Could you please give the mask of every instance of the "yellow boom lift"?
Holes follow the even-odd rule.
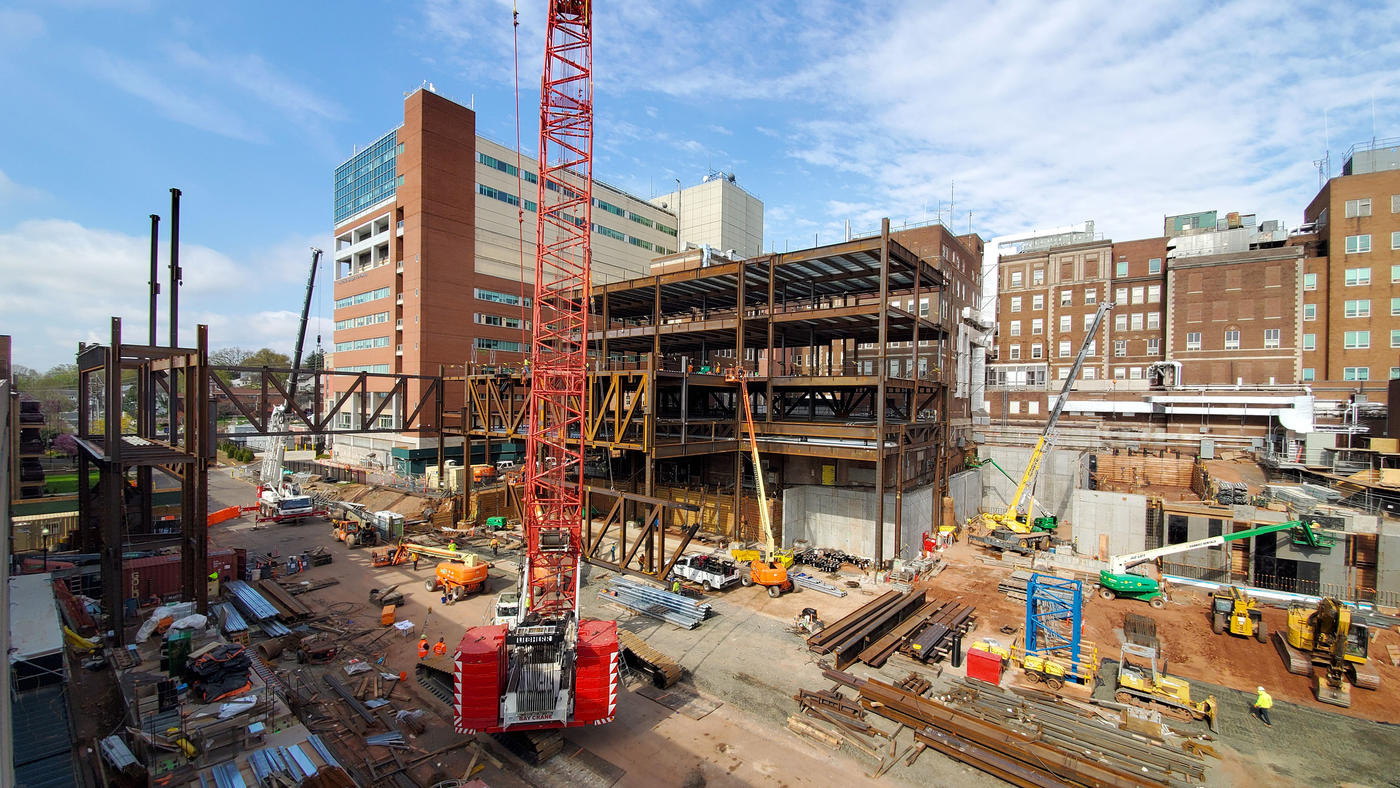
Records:
[[[751,560],[749,574],[743,578],[742,584],[746,586],[758,585],[766,586],[768,595],[775,598],[796,588],[793,581],[789,576],[787,568],[792,559],[790,555],[780,557],[776,550],[767,502],[766,490],[746,380],[746,371],[739,367],[733,367],[726,371],[726,381],[737,382],[748,436],[758,498],[759,517],[764,537],[763,551],[755,560]],[[739,559],[744,551],[736,551],[735,557]],[[736,478],[736,486],[741,481]]]

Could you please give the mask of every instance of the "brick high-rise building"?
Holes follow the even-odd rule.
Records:
[[[1386,380],[1400,378],[1400,139],[1355,146],[1344,156],[1342,175],[1330,179],[1309,204],[1303,217],[1315,232],[1318,256],[1309,262],[1304,282],[1303,329],[1304,358],[1302,376],[1323,397],[1346,399],[1355,392],[1372,401],[1386,400]]]
[[[441,366],[458,375],[464,367],[519,367],[529,343],[528,295],[533,286],[537,161],[476,134],[474,111],[422,88],[404,99],[403,123],[336,167],[334,186],[334,350],[328,366],[340,370],[434,375]],[[677,214],[595,180],[593,188],[593,283],[600,284],[645,275],[653,259],[677,251]],[[334,445],[337,458],[403,468],[429,451],[412,434],[344,435]],[[370,412],[388,395],[388,384],[371,385]],[[397,428],[396,416],[385,415],[375,427]],[[354,429],[353,416],[346,412],[340,426]],[[410,386],[408,402],[416,402],[417,390]]]

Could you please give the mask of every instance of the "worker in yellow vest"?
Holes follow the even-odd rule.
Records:
[[[418,644],[418,658],[421,660],[425,659],[428,654],[429,648],[429,644],[425,635],[420,640]]]
[[[1258,694],[1253,706],[1253,713],[1263,721],[1266,726],[1271,726],[1269,711],[1273,704],[1272,698],[1265,690],[1263,686],[1257,686],[1257,692]]]

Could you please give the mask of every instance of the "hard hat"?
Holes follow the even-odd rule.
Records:
[[[1265,688],[1263,686],[1259,686],[1258,685],[1257,690],[1260,694],[1265,692]]]

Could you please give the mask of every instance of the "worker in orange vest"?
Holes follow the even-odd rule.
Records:
[[[437,656],[441,656],[446,654],[447,648],[443,638],[440,637],[436,644],[432,647],[433,654]]]
[[[418,657],[420,660],[424,659],[428,655],[429,645],[426,636],[423,636],[418,643]]]

